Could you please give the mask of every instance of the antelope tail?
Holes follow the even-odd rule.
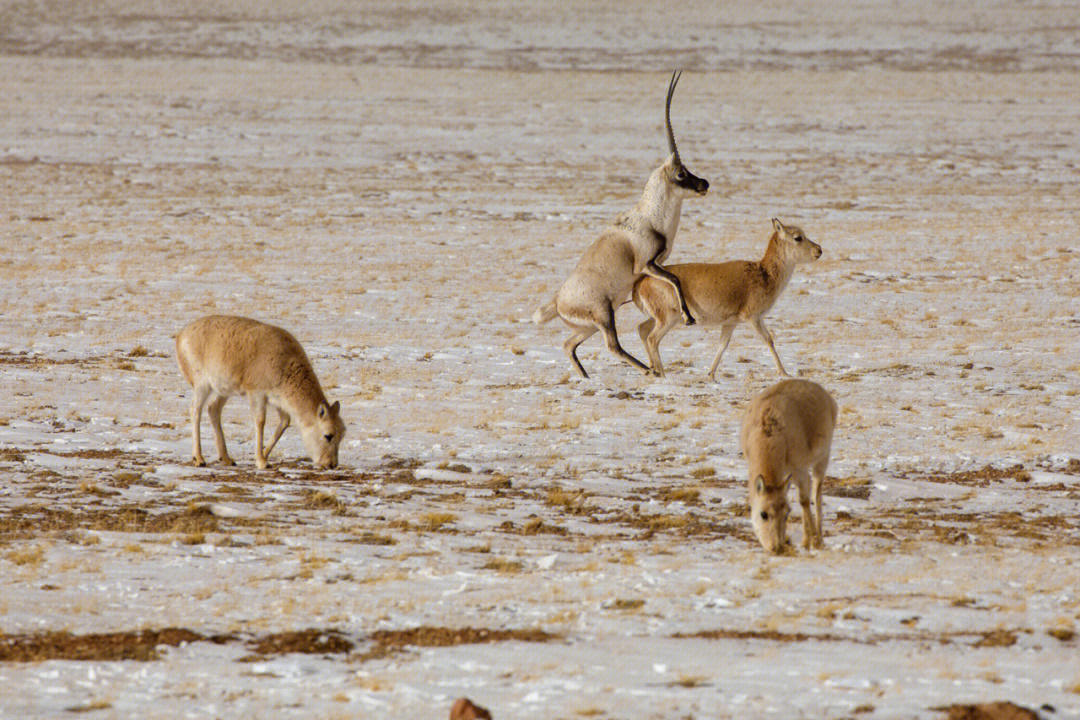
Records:
[[[538,308],[534,313],[532,317],[534,323],[541,324],[548,322],[557,316],[556,304],[554,299],[546,304]]]

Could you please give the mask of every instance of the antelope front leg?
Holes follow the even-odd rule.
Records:
[[[816,547],[820,548],[824,547],[823,536],[822,501],[822,489],[826,474],[826,470],[829,458],[827,457],[812,468],[812,474],[813,479],[812,490],[814,501],[816,520]]]
[[[656,320],[650,317],[638,325],[638,333],[647,352],[649,359],[649,364],[653,374],[659,377],[663,376],[663,368],[659,358],[658,354],[654,355],[653,350],[649,342],[649,336],[656,324]]]
[[[667,315],[663,315],[657,320],[649,319],[639,327],[639,335],[642,335],[649,358],[653,374],[658,377],[663,377],[665,373],[659,351],[659,343],[676,321],[673,311]],[[649,325],[646,332],[645,324]]]
[[[264,431],[267,400],[265,396],[253,394],[249,396],[249,403],[255,428],[255,440],[256,464],[258,469],[266,469],[267,465],[266,454],[263,449]]]
[[[787,371],[785,370],[775,349],[773,337],[769,331],[765,327],[761,318],[759,317],[752,321],[753,327],[766,344],[775,362],[777,368],[781,376],[786,377],[791,377]]]
[[[279,422],[269,446],[265,451],[264,456],[267,458],[275,446],[284,431],[289,427],[291,418],[290,415],[280,408],[277,408],[279,418]]]
[[[720,345],[708,372],[708,376],[710,380],[715,381],[715,374],[722,357],[728,346],[735,328],[735,324],[722,325]]]
[[[692,316],[685,299],[679,278],[664,268],[657,264],[655,258],[647,263],[644,268],[645,274],[667,282],[673,286],[680,304],[680,308],[683,319],[685,325],[690,326],[696,324],[696,320]]]
[[[803,540],[802,544],[805,549],[817,546],[816,538],[818,534],[816,523],[810,509],[811,494],[810,477],[806,469],[794,474],[793,478],[797,485],[803,525]]]

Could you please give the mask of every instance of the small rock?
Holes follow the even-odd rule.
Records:
[[[459,698],[453,705],[450,712],[450,720],[492,720],[492,717],[488,710],[475,704],[467,698]]]

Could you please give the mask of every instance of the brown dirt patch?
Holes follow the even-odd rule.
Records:
[[[39,662],[49,660],[99,661],[127,660],[152,661],[160,659],[162,646],[175,646],[191,642],[210,642],[224,644],[238,642],[240,638],[230,634],[204,635],[182,627],[169,629],[75,635],[67,632],[47,632],[28,634],[0,635],[0,662]],[[360,656],[361,660],[384,657],[407,647],[447,647],[466,644],[481,644],[512,641],[529,642],[549,642],[562,637],[539,630],[425,627],[402,630],[381,630],[373,633],[367,638],[375,643],[375,648]],[[243,657],[240,661],[250,661],[263,656],[293,653],[314,654],[344,654],[352,651],[356,644],[342,632],[332,629],[309,628],[304,630],[272,633],[251,638],[245,642],[254,655]]]
[[[383,630],[372,633],[369,638],[384,647],[446,647],[467,644],[482,644],[511,641],[530,642],[549,642],[562,637],[539,630],[512,629],[498,630],[479,628],[452,628],[424,626],[405,630]]]
[[[290,653],[316,654],[347,653],[353,649],[354,643],[348,640],[339,631],[331,630],[307,629],[298,631],[275,633],[260,637],[249,643],[250,649],[261,655],[276,655]]]
[[[971,645],[975,647],[1007,647],[1013,645],[1017,639],[1017,631],[1009,630],[996,630],[979,633],[975,632],[930,633],[886,634],[860,637],[839,635],[830,633],[812,634],[797,632],[784,632],[772,630],[747,630],[716,629],[699,631],[694,633],[678,633],[671,636],[676,639],[741,640],[757,640],[783,643],[816,641],[817,642],[836,642],[875,645],[881,642],[899,641],[920,642],[934,642],[944,645],[952,643],[954,639],[968,639],[974,634],[980,638]]]
[[[918,478],[924,481],[978,487],[987,487],[993,482],[1000,482],[1007,479],[1011,479],[1020,482],[1026,482],[1030,480],[1030,473],[1020,464],[1007,468],[995,468],[990,465],[977,470],[943,474],[934,474]]]
[[[830,634],[787,633],[773,630],[758,631],[754,630],[739,630],[718,629],[700,631],[693,633],[677,633],[671,637],[678,639],[697,639],[720,640],[724,639],[745,640],[760,640],[785,643],[814,641],[827,642],[860,642],[859,640],[847,637]]]
[[[953,705],[936,709],[948,713],[947,720],[1039,720],[1038,714],[1031,710],[1006,701],[980,704],[964,705]]]
[[[160,646],[177,646],[185,643],[203,641],[222,643],[232,641],[232,636],[204,636],[187,629],[171,628],[160,630],[147,630],[136,632],[97,633],[82,635],[75,635],[65,632],[49,632],[19,635],[0,635],[0,662],[39,662],[49,660],[105,661],[127,660],[150,661],[160,659]]]

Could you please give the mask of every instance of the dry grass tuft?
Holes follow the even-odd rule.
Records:
[[[382,546],[391,546],[396,544],[397,540],[391,536],[368,531],[364,531],[355,539],[355,543]]]
[[[9,561],[18,566],[36,566],[42,564],[44,560],[46,551],[46,546],[38,544],[19,550],[13,550],[6,553],[4,557]]]
[[[501,574],[513,574],[520,573],[523,569],[523,564],[519,561],[510,560],[505,558],[499,558],[495,557],[488,560],[480,569],[493,570]]]
[[[549,534],[565,536],[569,534],[566,528],[556,525],[551,525],[544,522],[542,518],[535,517],[530,519],[522,526],[521,533],[527,536],[542,534]]]
[[[71,706],[64,709],[68,712],[75,713],[93,712],[92,711],[112,708],[112,703],[105,700],[94,700],[81,705]]]
[[[662,501],[668,503],[680,502],[689,505],[700,504],[700,490],[696,488],[670,488],[660,492],[657,497]]]
[[[619,598],[612,601],[605,606],[611,609],[623,611],[636,611],[642,609],[645,605],[646,600],[640,599],[625,599]]]
[[[453,524],[457,520],[457,516],[451,513],[439,512],[431,512],[423,514],[419,518],[419,529],[434,532],[439,531],[445,526]]]
[[[680,675],[677,679],[668,683],[668,687],[678,687],[690,689],[706,686],[709,684],[706,677],[702,676],[696,676]]]
[[[1017,641],[1017,636],[1016,632],[1008,630],[995,630],[983,634],[982,638],[974,643],[974,647],[1006,647],[1014,645]]]
[[[303,505],[306,509],[328,510],[335,511],[340,511],[344,509],[345,505],[334,493],[323,490],[310,488],[306,488],[302,491]]]

